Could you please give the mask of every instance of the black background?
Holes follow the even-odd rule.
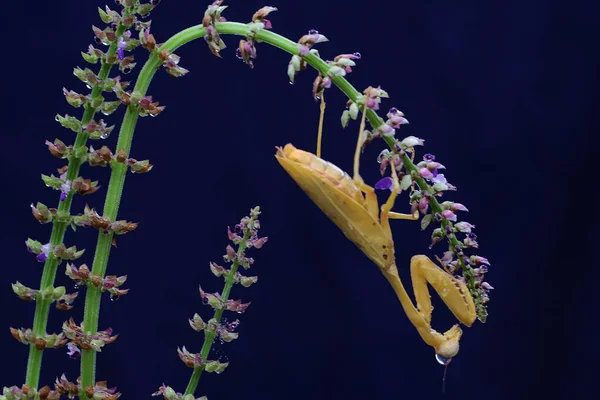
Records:
[[[307,198],[274,159],[274,146],[291,142],[301,148],[314,151],[318,106],[311,97],[312,69],[301,73],[292,87],[285,76],[289,55],[267,45],[260,45],[254,71],[233,56],[238,38],[224,37],[229,46],[219,60],[198,40],[177,51],[190,74],[178,80],[160,71],[148,91],[168,109],[157,118],[139,120],[131,156],[150,160],[156,167],[147,175],[128,175],[119,217],[140,222],[139,230],[118,239],[107,273],[128,275],[130,294],[114,304],[104,297],[99,328],[112,327],[121,337],[98,356],[97,378],[118,386],[126,398],[146,398],[164,382],[183,392],[191,371],[180,362],[175,349],[180,345],[199,352],[202,336],[190,330],[187,320],[197,311],[208,320],[212,311],[201,305],[197,286],[220,292],[223,283],[209,272],[208,261],[219,261],[227,243],[226,226],[235,224],[254,205],[262,206],[262,232],[270,241],[261,251],[252,251],[259,283],[248,289],[234,287],[233,296],[253,303],[241,317],[240,339],[219,348],[232,363],[223,375],[204,374],[198,392],[212,399],[347,399],[450,398],[475,399],[580,398],[597,390],[598,348],[596,298],[599,277],[594,238],[598,216],[593,194],[597,181],[594,135],[598,130],[598,7],[592,1],[407,1],[353,2],[333,0],[316,2],[282,1],[272,16],[274,31],[295,40],[309,29],[318,29],[331,41],[317,46],[324,58],[358,50],[364,56],[348,79],[359,89],[380,85],[391,94],[381,109],[397,106],[412,123],[396,133],[399,137],[414,135],[427,139],[423,152],[431,152],[447,167],[446,176],[460,190],[445,196],[470,208],[464,219],[476,225],[481,253],[492,262],[488,278],[493,287],[489,321],[464,330],[460,353],[448,369],[446,394],[441,393],[442,368],[406,318],[394,294],[378,270]],[[81,115],[63,102],[62,86],[85,93],[83,85],[72,75],[72,67],[85,64],[79,54],[92,41],[91,24],[101,25],[94,1],[21,1],[3,5],[3,72],[1,184],[2,320],[0,385],[23,384],[28,349],[12,340],[7,327],[31,327],[34,304],[21,302],[10,290],[11,281],[37,288],[42,270],[22,244],[28,236],[47,243],[51,226],[40,226],[29,214],[29,203],[39,201],[54,207],[59,194],[43,186],[40,173],[52,173],[63,164],[49,155],[43,141],[57,137],[70,144],[74,136],[54,121],[55,113]],[[328,91],[323,156],[349,172],[358,123],[342,131],[339,121],[346,100],[336,88]],[[153,13],[153,32],[160,42],[180,30],[200,22],[205,8],[203,1],[164,1]],[[416,223],[394,221],[396,256],[405,283],[409,283],[408,262],[413,254],[440,254],[428,251],[429,237]],[[51,384],[62,372],[74,380],[80,365],[60,350],[45,352],[41,384]],[[76,198],[72,211],[80,213],[85,202],[101,210],[110,170],[85,166],[81,174],[100,180],[103,188],[94,196]],[[245,23],[264,2],[230,1],[224,17]],[[385,144],[377,140],[364,153],[361,173],[369,183],[378,180],[376,157]],[[81,261],[91,265],[96,232],[80,229],[76,235],[68,231],[65,242],[89,249]],[[82,320],[83,293],[72,312],[51,311],[48,332],[55,332],[69,316]],[[444,331],[454,320],[441,304],[434,312],[434,327]],[[56,284],[72,286],[60,267]],[[119,125],[122,108],[106,120]],[[396,205],[398,212],[409,207],[405,196]],[[116,132],[105,143],[114,148]],[[147,55],[139,49],[140,63]]]

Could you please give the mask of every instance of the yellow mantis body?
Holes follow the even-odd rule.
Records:
[[[437,354],[445,359],[449,359],[457,354],[462,331],[457,324],[443,334],[437,332],[431,326],[432,306],[427,283],[432,286],[459,321],[468,326],[472,324],[476,318],[474,302],[467,289],[466,285],[439,267],[423,254],[412,257],[410,265],[413,288],[416,299],[416,307],[412,302],[399,277],[394,254],[394,244],[389,219],[418,219],[418,214],[412,215],[401,214],[391,211],[401,187],[395,170],[392,166],[393,187],[389,197],[380,210],[374,188],[364,183],[358,172],[364,120],[364,114],[354,158],[354,174],[353,178],[336,166],[309,152],[299,150],[289,143],[283,148],[277,148],[276,159],[301,188],[326,215],[340,228],[347,238],[357,245],[380,269],[392,286],[409,319],[425,342],[434,348]]]

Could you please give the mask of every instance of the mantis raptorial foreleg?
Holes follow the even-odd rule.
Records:
[[[459,342],[462,332],[459,326],[455,325],[447,331],[443,335],[433,330],[430,324],[433,309],[427,285],[429,283],[456,317],[460,321],[467,326],[471,326],[475,319],[475,308],[472,298],[469,294],[465,284],[459,281],[443,270],[424,255],[416,255],[411,258],[411,275],[415,297],[418,305],[415,307],[400,279],[396,268],[382,271],[394,289],[408,318],[415,327],[424,341],[436,349],[436,353],[444,357],[452,357],[458,352]]]

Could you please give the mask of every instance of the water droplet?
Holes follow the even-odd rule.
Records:
[[[88,84],[86,84],[86,88],[91,90],[93,88]]]
[[[240,48],[236,49],[236,57],[239,59],[243,59],[243,56],[240,49],[238,49]]]
[[[132,69],[129,67],[124,67],[122,71],[124,74],[128,74],[130,73]]]
[[[61,116],[57,115],[56,114],[55,121],[59,122],[60,121],[60,117]]]
[[[293,81],[289,81],[290,86],[291,85],[294,85],[294,82]]]
[[[312,29],[308,31],[308,34],[311,35],[315,35],[319,34],[319,31],[314,29]]]
[[[442,365],[447,365],[452,361],[452,357],[445,357],[438,354],[436,354],[435,357],[437,362]]]
[[[101,113],[106,116],[110,115],[111,114],[105,111],[106,110],[101,110]]]
[[[110,301],[114,301],[113,302],[118,300],[119,298],[119,296],[114,295],[116,294],[111,294],[110,297]]]
[[[100,139],[107,139],[110,135],[110,133],[108,132],[105,133],[100,136]]]
[[[353,53],[353,55],[359,59],[362,57],[360,52],[357,52]]]
[[[74,284],[74,289],[76,290],[80,288],[80,285],[78,284]]]
[[[159,114],[155,113],[150,113],[150,115],[149,113],[150,117],[154,118]]]

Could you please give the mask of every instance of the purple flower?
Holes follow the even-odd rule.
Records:
[[[127,42],[125,41],[123,37],[120,37],[117,44],[117,53],[120,61],[124,59],[124,50],[127,46]]]
[[[431,181],[435,184],[447,184],[447,181],[444,175],[445,174],[440,174],[434,175],[432,172],[432,177]]]
[[[52,246],[49,242],[41,247],[42,252],[40,253],[36,256],[36,260],[39,262],[45,262],[47,259],[50,252],[52,248]]]
[[[459,203],[455,203],[451,206],[451,210],[454,211],[467,211],[468,213],[468,210],[463,204]]]
[[[68,353],[67,351],[68,356],[74,359],[80,358],[81,353],[79,348],[72,342],[71,342],[67,344]]]
[[[379,109],[379,104],[375,99],[371,98],[367,98],[365,102],[365,106],[370,109],[377,110]]]
[[[418,208],[420,212],[424,215],[426,214],[429,206],[429,198],[427,197],[423,197],[419,200],[418,204]]]
[[[450,221],[455,221],[457,220],[457,216],[452,211],[448,210],[444,210],[442,213],[442,216],[446,219]]]
[[[471,229],[475,228],[475,226],[467,222],[462,221],[457,223],[453,226],[460,232],[465,233],[470,233],[471,231]]]
[[[309,52],[309,47],[302,45],[299,49],[299,55],[302,56],[306,56]]]
[[[419,171],[419,175],[424,178],[429,180],[430,179],[434,178],[434,174],[427,168],[420,168]]]
[[[391,126],[385,123],[378,128],[381,133],[385,136],[393,136],[395,131]]]
[[[477,265],[483,264],[490,265],[489,261],[485,258],[480,256],[471,256],[471,263]]]
[[[453,260],[453,254],[455,254],[451,251],[446,251],[443,256],[441,260],[443,264],[446,264]]]
[[[376,183],[374,187],[379,190],[384,190],[389,189],[391,192],[393,185],[393,181],[391,177],[384,177]]]
[[[65,183],[61,185],[61,190],[60,201],[65,201],[68,196],[71,189],[71,181],[66,181]]]
[[[409,148],[416,146],[420,146],[424,145],[424,140],[420,138],[418,138],[414,136],[411,136],[404,138],[401,142],[402,145]]]

